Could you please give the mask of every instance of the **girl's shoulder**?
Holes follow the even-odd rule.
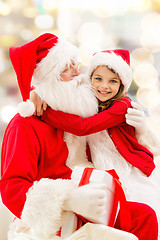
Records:
[[[124,105],[125,104],[127,108],[130,107],[131,107],[131,100],[126,96],[127,97],[122,97],[118,99],[117,98],[114,102],[114,104]]]

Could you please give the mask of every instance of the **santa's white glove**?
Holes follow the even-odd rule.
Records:
[[[131,104],[133,108],[128,108],[127,113],[125,116],[126,116],[126,120],[127,124],[131,125],[131,126],[135,127],[136,135],[140,135],[145,133],[146,129],[145,116],[144,112],[141,106],[137,103],[132,101]]]
[[[106,210],[105,206],[106,202],[106,185],[104,184],[88,184],[75,189],[70,193],[64,204],[64,210],[71,211],[72,211],[84,217],[89,220],[93,220],[95,221],[106,214]]]

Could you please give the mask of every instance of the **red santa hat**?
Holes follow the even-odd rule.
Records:
[[[24,102],[29,98],[30,88],[31,90],[31,80],[33,87],[48,79],[50,76],[54,76],[54,79],[59,79],[61,74],[65,68],[66,64],[70,64],[72,59],[73,60],[78,63],[79,59],[79,53],[77,47],[64,40],[59,38],[53,34],[49,33],[45,33],[38,37],[34,40],[22,46],[16,47],[11,47],[9,52],[12,63],[16,73],[19,86]]]
[[[124,91],[125,89],[126,93],[129,88],[132,81],[132,71],[130,65],[130,55],[128,50],[118,49],[114,50],[107,50],[96,53],[93,56],[88,67],[88,73],[90,77],[95,69],[99,66],[105,65],[106,66],[110,69],[113,69],[119,76],[124,86]]]

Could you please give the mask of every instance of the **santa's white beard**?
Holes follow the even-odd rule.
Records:
[[[51,79],[46,82],[43,83],[36,87],[35,91],[40,97],[42,99],[53,109],[55,110],[59,110],[64,112],[71,113],[78,115],[82,117],[88,117],[93,115],[97,113],[98,111],[98,103],[94,93],[89,83],[81,84],[81,81],[84,77],[84,75],[80,75],[69,82],[59,81],[56,79]]]

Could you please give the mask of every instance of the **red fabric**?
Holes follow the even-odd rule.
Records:
[[[40,36],[34,40],[22,46],[18,47],[11,47],[9,52],[12,63],[16,73],[19,86],[24,102],[25,101],[30,98],[29,97],[30,89],[30,85],[32,77],[36,63],[41,62],[42,58],[46,57],[48,53],[50,48],[51,48],[57,43],[58,39],[59,38],[50,33],[45,33]]]
[[[130,108],[131,106],[130,100],[126,97],[115,101],[113,105],[108,109],[100,113],[95,115],[88,118],[84,118],[84,119],[79,116],[72,114],[70,114],[59,111],[52,110],[51,108],[47,108],[47,110],[43,112],[42,120],[46,122],[52,126],[70,133],[80,136],[88,135],[94,133],[107,129],[110,136],[115,146],[119,152],[124,158],[127,161],[134,166],[138,168],[145,174],[148,176],[150,175],[155,167],[153,160],[153,155],[148,149],[143,146],[139,144],[135,136],[135,132],[133,127],[128,125],[125,121],[125,115],[129,106]]]
[[[115,54],[119,56],[130,66],[130,55],[128,50],[120,49],[117,49],[113,50],[105,50],[101,52],[106,53],[110,53],[114,52]],[[94,55],[97,53],[92,54]]]
[[[115,186],[115,195],[113,204],[113,208],[110,221],[108,225],[109,226],[114,226],[115,219],[118,205],[119,202],[120,206],[120,210],[121,208],[120,217],[120,223],[124,230],[126,228],[126,224],[127,222],[127,226],[131,226],[131,222],[130,211],[128,207],[128,201],[127,203],[126,198],[118,176],[114,169],[112,170],[105,171],[108,172],[114,178]]]
[[[17,114],[12,120],[9,124],[6,130],[2,146],[1,163],[1,174],[0,187],[2,199],[4,203],[10,210],[14,214],[18,217],[20,217],[26,198],[26,193],[33,183],[43,178],[58,179],[56,178],[70,179],[71,171],[65,164],[65,162],[68,156],[68,149],[63,139],[64,132],[60,130],[54,129],[47,124],[41,121],[38,117],[34,117],[22,118]]]
[[[128,202],[128,205],[130,209],[131,217],[131,226],[128,225],[125,229],[122,228],[120,224],[120,211],[119,213],[114,227],[118,229],[124,230],[124,231],[132,233],[136,236],[137,236],[139,240],[157,240],[158,238],[158,224],[156,214],[154,210],[152,208],[145,204],[133,202]]]
[[[79,186],[79,187],[84,185],[89,184],[91,175],[94,168],[85,168],[82,175],[81,179],[78,186]]]

